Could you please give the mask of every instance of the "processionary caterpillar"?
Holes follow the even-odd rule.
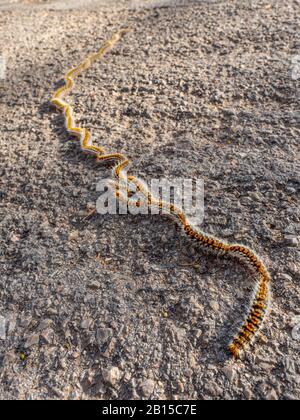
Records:
[[[228,244],[221,240],[203,232],[194,227],[189,221],[184,213],[172,204],[164,202],[154,197],[149,191],[147,186],[140,180],[132,175],[128,177],[125,169],[130,162],[126,156],[120,153],[115,153],[107,154],[103,148],[93,145],[90,132],[85,128],[76,126],[73,109],[63,98],[70,92],[74,85],[74,79],[89,68],[95,61],[103,57],[125,34],[129,32],[129,29],[122,29],[109,40],[105,42],[99,51],[90,55],[76,67],[67,72],[64,85],[56,91],[50,102],[64,114],[66,128],[69,133],[79,138],[82,151],[93,154],[100,161],[113,161],[115,164],[112,171],[114,180],[110,183],[118,199],[124,201],[129,205],[141,205],[132,203],[128,197],[128,187],[124,187],[121,181],[128,181],[134,185],[144,196],[148,205],[153,206],[157,206],[161,209],[167,209],[171,215],[183,229],[186,235],[204,249],[209,251],[216,252],[221,255],[226,255],[238,258],[254,269],[257,279],[257,288],[247,317],[241,328],[228,347],[231,354],[236,358],[240,355],[241,351],[250,343],[261,326],[266,314],[270,292],[270,275],[261,259],[248,247],[238,244]]]

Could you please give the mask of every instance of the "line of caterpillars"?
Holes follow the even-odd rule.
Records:
[[[227,255],[241,259],[248,264],[255,270],[259,277],[257,288],[249,313],[245,322],[236,336],[229,346],[229,350],[233,356],[237,358],[246,345],[250,343],[262,325],[264,319],[268,308],[269,298],[270,276],[264,265],[253,251],[243,245],[235,244],[227,244],[219,240],[208,235],[204,235],[198,232],[188,225],[185,225],[184,229],[187,235],[191,238],[200,243],[202,247],[215,251],[219,251],[219,254]]]
[[[155,205],[162,209],[164,208],[169,210],[171,215],[182,227],[186,235],[194,241],[204,249],[209,251],[216,252],[220,255],[228,255],[241,259],[254,269],[259,278],[254,298],[246,321],[240,329],[238,333],[229,346],[230,353],[236,358],[240,355],[240,353],[253,338],[261,326],[266,314],[269,298],[270,276],[265,266],[256,254],[250,249],[242,245],[236,244],[228,244],[216,238],[194,229],[187,219],[184,213],[171,204],[166,203],[152,196],[147,187],[137,178],[133,176],[127,177],[127,173],[123,173],[125,167],[129,164],[129,160],[125,155],[118,153],[106,154],[103,148],[98,147],[92,144],[91,135],[87,129],[76,126],[73,110],[70,104],[69,104],[61,98],[69,93],[74,85],[74,78],[90,67],[92,63],[100,58],[116,44],[129,30],[123,29],[117,33],[109,40],[108,40],[98,52],[90,55],[80,64],[75,68],[69,71],[65,77],[65,85],[58,89],[51,100],[51,103],[64,113],[66,130],[71,134],[79,137],[82,151],[95,155],[99,161],[115,161],[116,163],[113,169],[113,174],[115,181],[126,180],[133,183],[144,196],[149,205]],[[140,206],[140,202],[133,203],[128,200],[128,189],[123,191],[118,182],[112,181],[116,196],[120,200],[124,200],[130,205]]]

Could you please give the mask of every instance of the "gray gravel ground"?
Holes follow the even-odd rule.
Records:
[[[298,20],[299,0],[225,0],[205,2],[189,1],[151,7],[131,7],[133,2],[124,2],[114,9],[96,4],[87,11],[79,2],[63,11],[44,2],[2,2],[0,48],[7,61],[6,79],[1,81],[0,254],[1,273],[0,342],[1,399],[84,399],[88,398],[133,399],[296,399],[300,398],[299,335],[300,314],[299,127],[300,69],[292,68],[300,51]],[[83,219],[97,199],[96,183],[109,172],[88,156],[82,155],[77,143],[65,133],[62,116],[49,105],[50,96],[59,84],[64,71],[100,46],[103,40],[120,28],[129,25],[135,29],[106,58],[78,81],[72,97],[80,124],[90,127],[98,143],[127,154],[134,161],[134,173],[146,178],[169,177],[203,178],[205,182],[205,229],[227,240],[244,242],[261,254],[272,274],[273,288],[272,312],[255,344],[238,363],[228,359],[224,348],[244,316],[252,291],[253,281],[246,269],[234,262],[196,253],[172,222],[161,217],[97,216],[89,220]]]

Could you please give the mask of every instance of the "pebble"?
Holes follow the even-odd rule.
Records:
[[[213,301],[209,303],[210,308],[216,312],[219,311],[220,307],[219,303],[215,301]]]
[[[175,390],[180,393],[182,394],[184,391],[185,387],[184,383],[179,380],[176,381],[172,384]]]
[[[262,370],[268,371],[272,369],[273,367],[274,369],[274,365],[270,364],[272,363],[265,362],[261,362],[259,365],[261,369],[264,369]]]
[[[234,367],[227,366],[222,369],[222,370],[227,379],[231,382],[232,382],[236,375],[236,373],[234,369],[232,368]]]
[[[110,328],[99,328],[96,332],[96,339],[99,346],[100,347],[101,347],[105,344],[112,338],[113,334],[113,330]]]
[[[292,275],[298,275],[299,273],[299,264],[295,264],[297,263],[290,261],[292,262],[288,262],[286,265],[287,268]]]
[[[180,328],[173,326],[173,328],[171,334],[173,342],[176,343],[180,342],[184,340],[185,340],[186,336],[186,330],[184,328]]]
[[[289,357],[286,357],[283,362],[285,370],[285,372],[291,375],[296,375],[296,361]]]
[[[191,368],[193,368],[193,369],[197,367],[197,362],[195,358],[192,354],[189,354],[189,363]]]
[[[75,351],[71,353],[70,357],[74,360],[78,359],[79,358],[81,354],[79,350],[75,350]]]
[[[16,316],[12,316],[9,320],[7,331],[8,336],[9,335],[13,332],[14,332],[15,329],[17,324]]]
[[[29,348],[35,345],[39,344],[40,336],[39,334],[34,334],[30,336],[26,339],[25,346],[25,348]]]
[[[0,316],[0,338],[1,340],[5,340],[6,338],[6,319],[4,317]]]
[[[81,379],[81,384],[84,388],[85,390],[90,388],[91,387],[96,383],[96,379],[94,375],[93,375],[91,371],[85,371],[82,376]]]
[[[97,290],[100,289],[101,286],[99,282],[95,281],[94,281],[90,283],[89,282],[88,287],[93,290]]]
[[[51,316],[51,315],[56,316],[54,315],[58,315],[58,311],[54,308],[50,308],[47,310],[47,314]]]
[[[283,280],[288,281],[292,281],[293,278],[291,278],[293,277],[287,274],[281,273],[283,274],[279,274],[277,277],[282,279]]]
[[[79,237],[79,234],[77,230],[70,232],[69,235],[69,241],[77,241]]]
[[[37,331],[42,331],[46,329],[51,325],[53,321],[50,319],[46,319],[41,321],[37,328]]]
[[[49,328],[45,330],[41,333],[41,337],[45,342],[47,344],[51,344],[53,341],[53,337],[54,333],[52,329],[50,328]]]
[[[287,246],[294,247],[298,247],[299,245],[299,238],[297,236],[289,235],[285,235],[284,238],[284,242]]]
[[[269,343],[268,342],[268,339],[265,335],[261,333],[259,337],[259,339],[260,343],[265,344]]]
[[[3,360],[3,366],[9,365],[11,363],[16,359],[16,355],[12,350],[11,352],[7,352],[4,357]]]
[[[15,243],[19,241],[20,241],[20,236],[15,234],[12,234],[10,238],[11,242]]]
[[[27,317],[22,318],[20,322],[20,326],[24,328],[24,329],[28,328],[32,321],[32,317],[31,316],[27,316]]]
[[[244,392],[244,395],[247,400],[251,400],[253,398],[253,394],[251,390],[247,388]]]
[[[118,367],[115,366],[107,369],[103,369],[102,373],[103,379],[106,383],[113,387],[115,387],[119,380],[120,380],[121,374],[121,373]]]
[[[258,202],[261,201],[262,197],[256,192],[251,192],[250,194],[249,192],[249,197],[254,200]]]
[[[278,400],[278,396],[275,390],[272,390],[268,392],[266,396],[266,400]]]
[[[87,329],[87,330],[92,326],[93,322],[93,320],[91,319],[84,319],[81,323],[81,328],[83,329]]]
[[[59,359],[59,367],[61,370],[65,370],[67,368],[67,364],[65,359],[64,358],[60,358],[62,359]]]
[[[113,337],[107,347],[104,353],[103,352],[103,356],[108,358],[109,356],[110,358],[115,349],[117,342],[116,338],[114,337]]]
[[[155,388],[155,383],[153,380],[149,379],[146,380],[140,383],[139,389],[141,393],[141,395],[145,397],[145,398],[149,398],[153,393]]]

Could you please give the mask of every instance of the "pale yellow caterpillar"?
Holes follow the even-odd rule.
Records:
[[[129,189],[126,182],[132,183],[145,198],[145,205],[156,206],[160,209],[168,210],[170,214],[183,229],[186,235],[203,249],[221,255],[226,255],[239,258],[254,270],[257,280],[257,289],[246,320],[229,346],[229,351],[234,357],[238,357],[241,352],[254,337],[261,326],[266,314],[270,292],[270,275],[262,261],[252,250],[245,246],[237,244],[230,244],[196,229],[189,221],[185,214],[174,205],[153,197],[148,188],[142,181],[132,175],[128,177],[125,169],[130,162],[126,156],[120,153],[113,153],[107,154],[103,148],[93,145],[90,132],[85,128],[76,126],[73,109],[70,104],[63,99],[71,90],[74,85],[74,79],[91,66],[93,62],[103,57],[129,30],[123,29],[114,35],[110,40],[106,41],[99,51],[90,55],[76,67],[67,72],[64,85],[56,91],[50,102],[64,114],[66,128],[69,133],[79,138],[82,151],[95,155],[98,161],[111,161],[115,162],[112,172],[114,180],[110,184],[118,200],[126,202],[130,206],[141,206],[140,202],[130,200],[128,196]]]

